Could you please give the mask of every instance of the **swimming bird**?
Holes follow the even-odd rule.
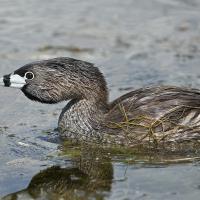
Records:
[[[29,99],[43,103],[52,104],[64,101],[69,101],[62,111],[58,121],[58,129],[62,137],[81,142],[94,142],[102,144],[109,144],[130,145],[143,144],[147,142],[157,144],[161,142],[169,143],[189,141],[198,141],[200,138],[200,90],[188,88],[171,86],[158,86],[142,88],[128,93],[118,98],[112,102],[108,102],[108,89],[103,75],[95,65],[91,63],[67,57],[60,57],[51,59],[38,61],[27,64],[18,69],[12,73],[4,76],[0,80],[0,84],[6,87],[12,87],[19,88]]]

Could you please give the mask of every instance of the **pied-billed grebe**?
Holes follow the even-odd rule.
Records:
[[[178,142],[196,140],[200,139],[200,91],[195,89],[163,86],[157,87],[151,87],[135,90],[124,95],[109,104],[108,99],[108,92],[105,80],[103,76],[96,66],[90,63],[70,58],[61,57],[52,59],[35,62],[26,65],[18,69],[11,74],[4,76],[0,81],[1,85],[12,87],[20,88],[27,97],[32,100],[51,104],[63,101],[71,100],[64,108],[59,118],[58,127],[61,135],[74,140],[90,142],[114,143],[126,145],[131,145],[143,143],[147,141],[157,143],[161,141],[170,142]]]

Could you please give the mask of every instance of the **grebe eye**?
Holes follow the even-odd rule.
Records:
[[[29,80],[32,80],[34,78],[34,74],[31,72],[26,72],[24,77]]]

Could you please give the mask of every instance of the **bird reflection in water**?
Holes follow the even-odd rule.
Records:
[[[36,199],[59,200],[59,199],[66,200],[78,200],[95,199],[102,200],[108,195],[111,188],[112,181],[113,177],[113,169],[112,164],[110,158],[105,156],[105,154],[99,149],[93,150],[85,148],[81,153],[80,157],[73,159],[72,163],[72,167],[64,168],[57,166],[50,167],[40,172],[33,177],[26,189],[8,195],[2,198],[2,200],[23,200]]]

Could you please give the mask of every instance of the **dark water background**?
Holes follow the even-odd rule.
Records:
[[[0,76],[11,72],[22,65],[34,60],[63,56],[73,57],[97,63],[106,77],[110,91],[111,100],[129,90],[149,85],[160,84],[188,86],[199,88],[200,84],[200,0],[194,0],[104,0],[98,1],[90,0],[86,1],[76,0],[56,0],[52,1],[26,0],[12,1],[0,0]],[[40,184],[36,181],[38,187],[30,185],[31,190],[25,190],[34,175],[54,165],[59,165],[63,167],[60,173],[61,177],[69,177],[71,171],[78,177],[82,177],[79,171],[74,171],[73,167],[79,165],[68,156],[57,156],[61,152],[56,135],[53,131],[56,127],[59,114],[65,103],[54,105],[44,105],[30,101],[18,90],[0,87],[0,196],[4,196],[10,193],[19,192],[7,197],[7,199],[15,198],[22,199],[58,199],[56,192],[51,193],[51,197],[41,191]],[[114,199],[125,200],[132,199],[157,200],[199,199],[200,193],[200,165],[198,159],[188,163],[164,164],[145,157],[138,158],[134,156],[122,159],[119,155],[109,155],[105,162],[98,162],[92,169],[97,172],[103,170],[102,163],[107,164],[103,173],[109,172],[98,185],[99,176],[93,175],[84,179],[79,185],[77,191],[75,186],[63,189],[72,200],[75,190],[79,196],[75,199]],[[52,178],[60,169],[51,169],[42,176]],[[97,160],[102,157],[97,154],[88,157]],[[93,191],[88,191],[93,182],[96,187]],[[87,156],[83,153],[83,161]],[[62,182],[65,186],[70,183]],[[92,159],[91,163],[95,163]]]

